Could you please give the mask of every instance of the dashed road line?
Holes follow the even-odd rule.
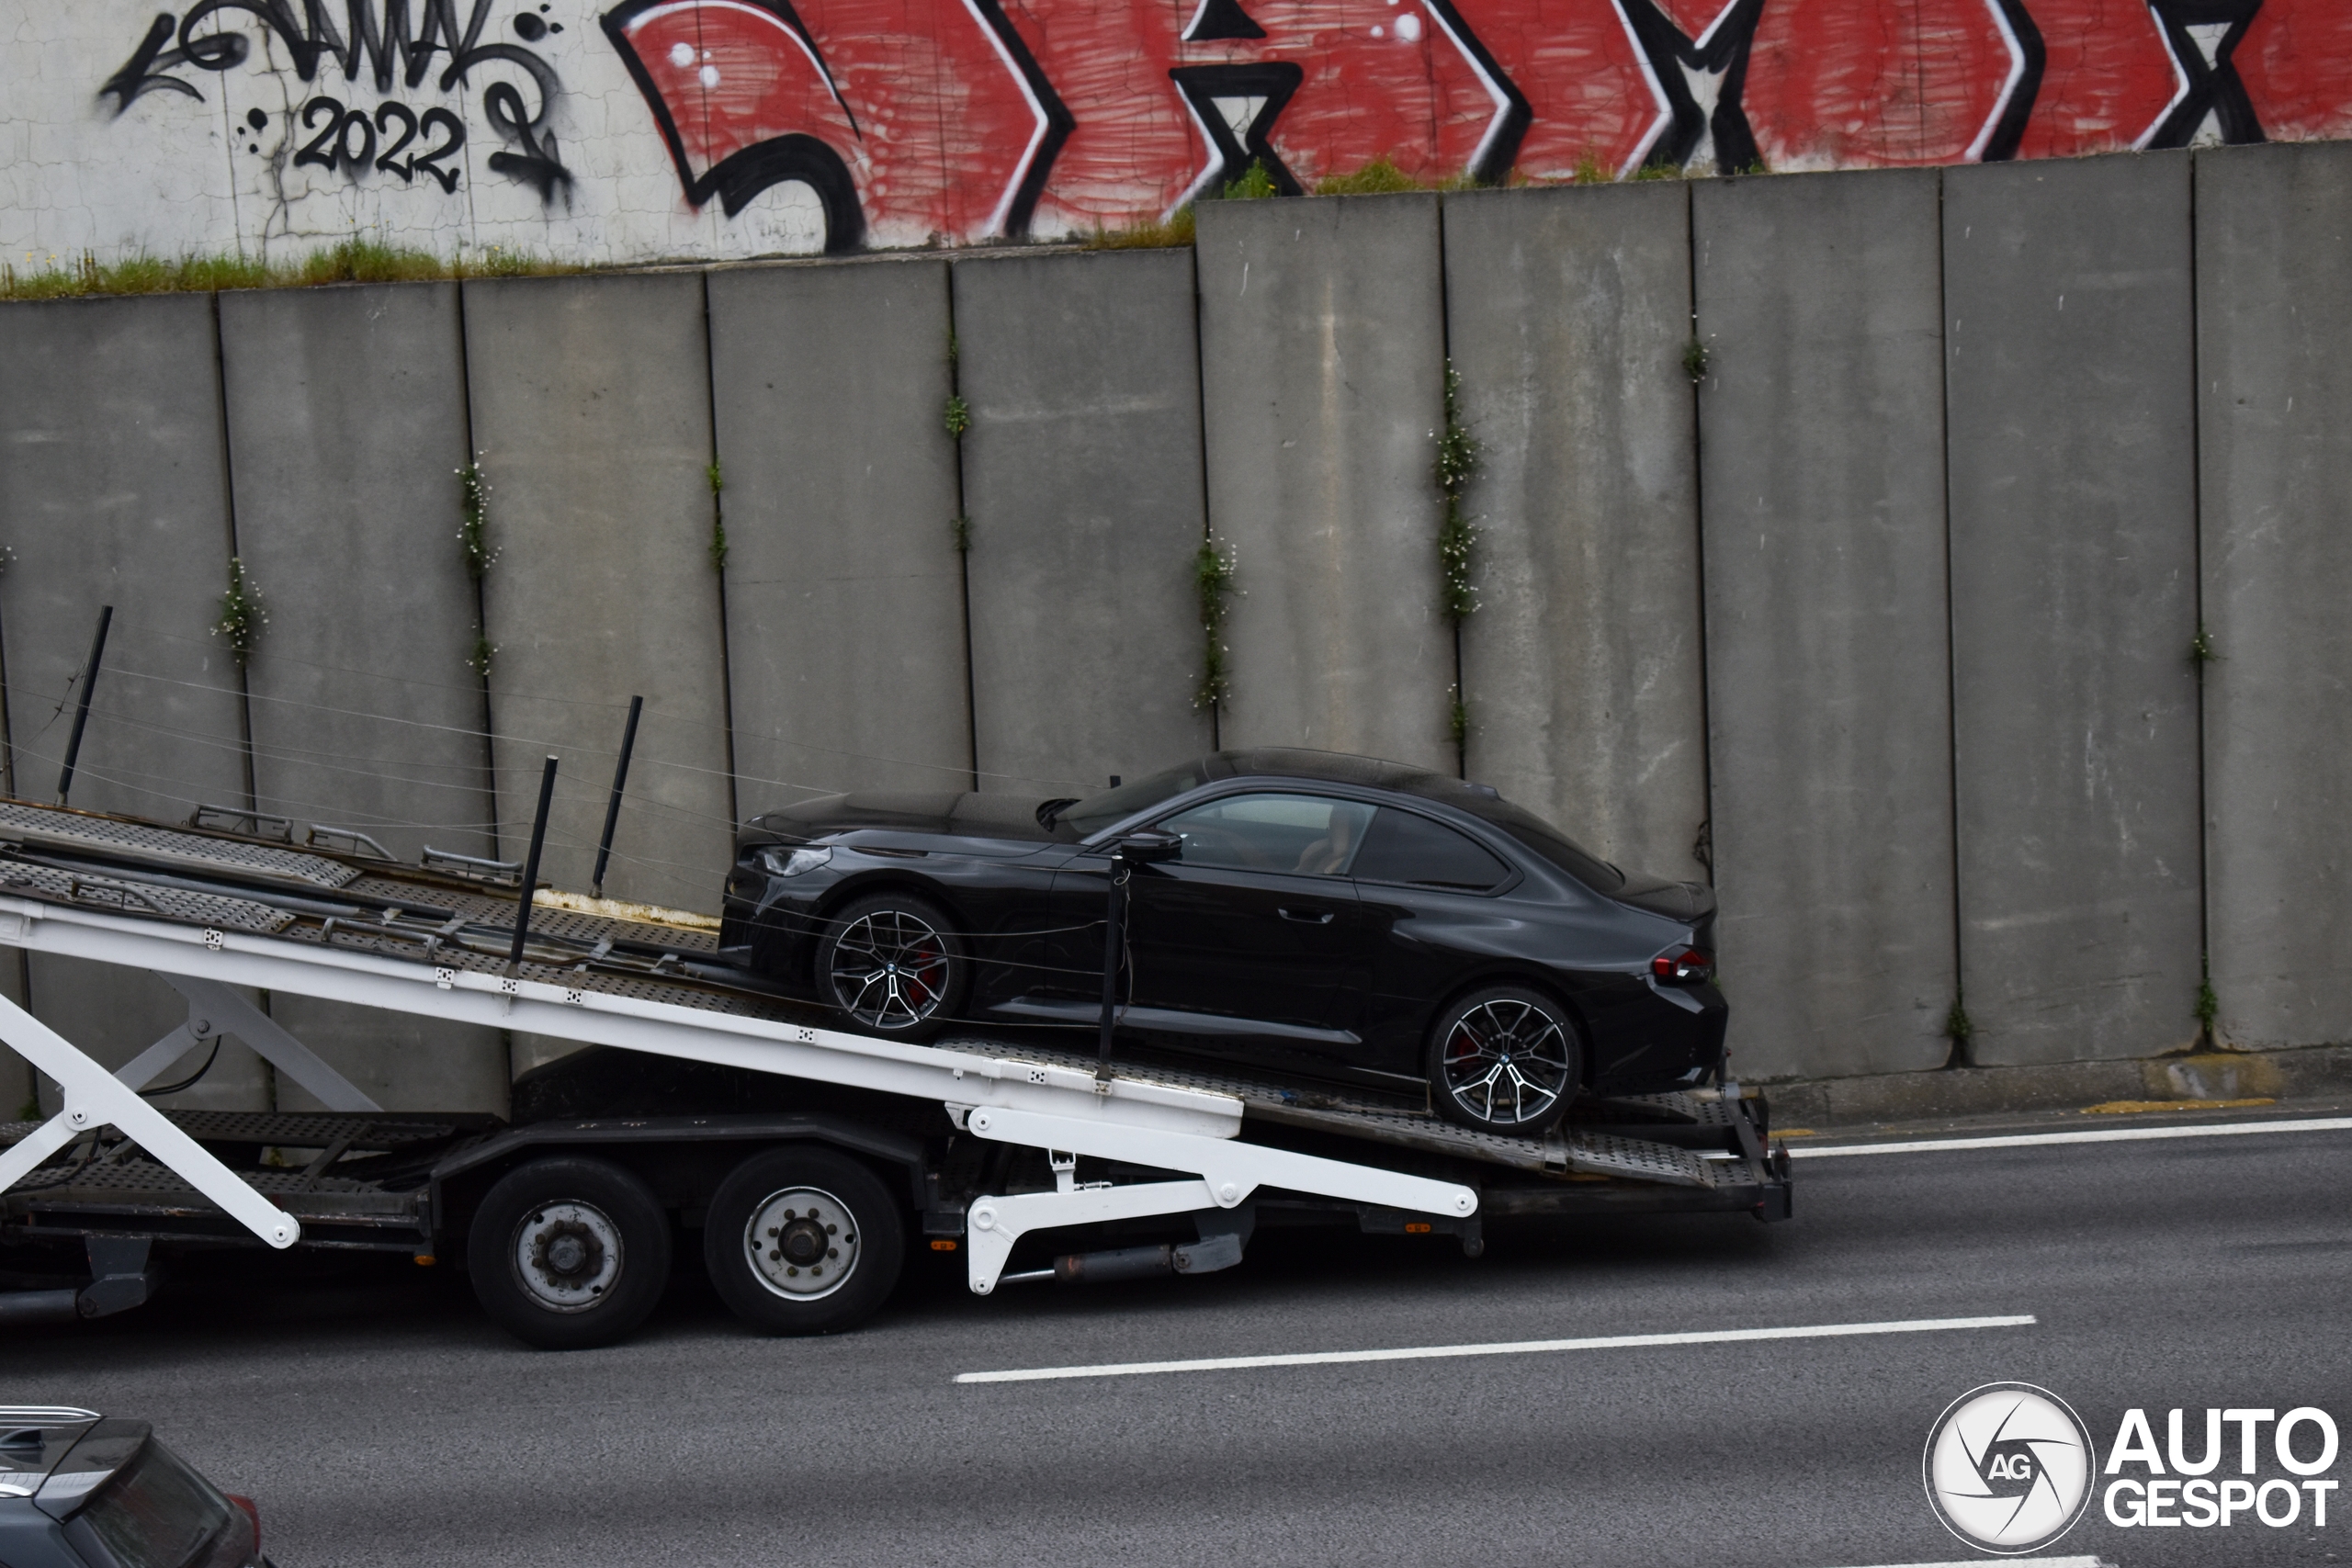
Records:
[[[2270,1134],[2352,1130],[2352,1116],[2295,1120],[2253,1121],[2222,1123],[2086,1129],[2076,1131],[1821,1145],[1798,1143],[1786,1145],[1792,1157],[1803,1159],[1855,1156],[1926,1153],[2007,1147],[2163,1140]]]
[[[1377,1349],[1312,1352],[963,1372],[955,1377],[957,1383],[999,1383],[1303,1366],[1431,1359],[1589,1350],[1808,1339],[2030,1326],[2038,1321],[2031,1314],[1702,1331]]]

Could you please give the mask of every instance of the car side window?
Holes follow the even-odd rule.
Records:
[[[1510,877],[1510,868],[1498,857],[1463,833],[1418,814],[1383,807],[1373,821],[1352,867],[1352,874],[1357,880],[1394,883],[1452,890],[1484,892],[1498,886]]]
[[[1283,793],[1256,793],[1226,797],[1183,811],[1158,825],[1182,837],[1182,864],[1189,866],[1332,876],[1345,875],[1375,811],[1366,804],[1328,797]]]

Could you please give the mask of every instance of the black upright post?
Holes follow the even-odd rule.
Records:
[[[102,606],[84,673],[78,705],[59,781],[56,804],[61,807],[66,806],[91,704],[94,685],[98,672],[111,621],[112,605]]]
[[[523,959],[533,900],[558,767],[558,758],[551,754],[547,757],[525,866],[510,958],[510,968],[518,967]]]
[[[1124,948],[1126,886],[1132,870],[1125,858],[1114,852],[1111,862],[1103,967],[1103,982],[1101,1009],[1097,1078],[1109,1080],[1119,975]]]
[[[633,695],[631,700],[592,878],[592,896],[601,899],[612,844],[642,706],[642,695]]]

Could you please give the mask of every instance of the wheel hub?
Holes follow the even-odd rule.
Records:
[[[807,1300],[828,1295],[848,1281],[858,1265],[861,1238],[850,1210],[837,1197],[821,1190],[801,1187],[779,1190],[756,1204],[745,1230],[744,1245],[753,1277],[773,1292],[793,1299]]]
[[[516,1229],[513,1252],[515,1278],[537,1306],[559,1313],[577,1313],[596,1305],[618,1280],[623,1264],[623,1248],[618,1228],[602,1210],[582,1201],[569,1201],[541,1206],[524,1216]]]

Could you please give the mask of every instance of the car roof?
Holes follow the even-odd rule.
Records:
[[[1268,776],[1303,779],[1386,790],[1436,798],[1494,799],[1496,791],[1424,768],[1371,757],[1288,748],[1261,748],[1218,751],[1206,760],[1204,772],[1213,778]]]

